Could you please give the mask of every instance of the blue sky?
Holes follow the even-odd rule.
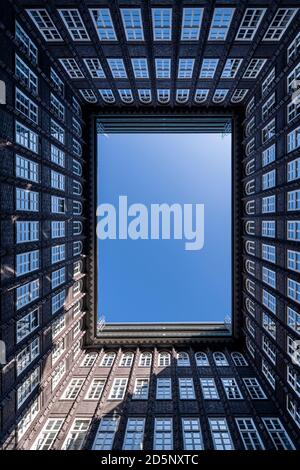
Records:
[[[150,208],[151,203],[205,204],[205,247],[199,251],[185,251],[184,240],[98,240],[98,316],[104,314],[106,322],[180,322],[223,321],[225,316],[231,314],[231,135],[222,138],[220,134],[112,134],[107,137],[98,135],[98,203],[109,203],[118,208],[119,195],[128,196],[128,204],[141,203]]]

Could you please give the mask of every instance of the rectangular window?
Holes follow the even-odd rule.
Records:
[[[64,306],[65,299],[66,295],[65,294],[65,290],[63,290],[57,294],[53,295],[51,301],[52,299],[52,315],[54,314]]]
[[[36,308],[17,321],[16,326],[16,332],[17,344],[29,335],[38,328],[39,324],[39,310],[40,309]]]
[[[235,379],[233,378],[221,378],[222,382],[226,395],[228,399],[241,399],[243,398],[239,388]]]
[[[274,288],[276,288],[276,275],[275,271],[269,269],[265,267],[262,267],[262,281],[270,286]]]
[[[16,122],[15,127],[15,137],[16,143],[30,150],[35,153],[38,153],[39,148],[38,143],[39,143],[38,139],[38,135],[22,124],[18,122]]]
[[[139,400],[146,400],[148,399],[149,389],[149,379],[147,378],[137,378],[135,381],[134,391],[132,397],[132,399]]]
[[[275,221],[271,221],[267,220],[269,221],[262,221],[262,236],[266,237],[275,238],[276,232],[276,223]]]
[[[275,389],[275,387],[276,381],[274,372],[270,365],[269,366],[268,362],[263,359],[262,360],[262,373],[263,373],[273,389]]]
[[[264,335],[262,337],[262,348],[263,350],[267,355],[273,364],[276,364],[276,349],[272,342]]]
[[[245,72],[244,73],[243,78],[252,79],[253,79],[257,78],[262,69],[265,64],[267,60],[267,59],[254,58],[253,60],[252,58]]]
[[[287,369],[287,380],[289,384],[299,397],[300,397],[300,374],[294,369],[290,366],[288,364]]]
[[[65,70],[68,75],[71,79],[75,79],[84,78],[84,76],[77,62],[74,58],[62,58],[64,59],[59,59],[59,61]]]
[[[290,211],[300,210],[300,190],[296,190],[287,193],[287,210]]]
[[[183,444],[185,450],[203,450],[203,443],[202,436],[199,419],[197,418],[182,418],[182,422]]]
[[[300,126],[299,126],[288,134],[287,137],[287,147],[288,153],[295,150],[300,147]]]
[[[276,210],[276,197],[277,196],[274,195],[270,196],[262,198],[262,213],[274,213]]]
[[[152,21],[154,41],[170,41],[172,36],[172,8],[152,8]]]
[[[267,291],[263,289],[262,292],[262,299],[263,305],[269,309],[272,313],[276,314],[276,297],[271,294]]]
[[[200,381],[202,391],[204,400],[205,399],[219,399],[219,395],[216,387],[215,380],[212,378],[201,378]]]
[[[65,165],[65,155],[64,151],[61,150],[52,144],[51,145],[51,161],[56,164],[62,167],[66,166]]]
[[[256,427],[252,418],[236,418],[236,423],[245,448],[245,450],[265,450],[261,439]]]
[[[275,169],[271,171],[262,175],[262,190],[266,190],[272,188],[276,185],[276,171]]]
[[[40,342],[39,337],[38,337],[33,340],[24,348],[18,354],[16,358],[16,368],[17,376],[19,376],[38,356],[40,352]]]
[[[51,288],[54,289],[59,286],[65,282],[65,267],[64,267],[52,272],[51,275]]]
[[[262,83],[262,98],[265,98],[274,84],[275,78],[276,78],[275,71],[275,67],[273,67],[271,71],[267,76]]]
[[[289,307],[287,307],[287,323],[290,328],[291,328],[299,334],[300,332],[300,313],[297,313],[296,311]]]
[[[62,395],[61,399],[64,400],[75,400],[79,393],[85,380],[85,378],[78,378],[74,378],[73,377],[65,390]]]
[[[46,41],[62,41],[61,36],[46,9],[28,9],[27,12],[31,18],[35,25],[37,29],[41,34]]]
[[[263,121],[269,118],[275,108],[276,103],[275,98],[275,93],[273,93],[263,105],[262,108],[262,119]]]
[[[60,126],[52,119],[50,121],[50,131],[51,137],[52,137],[57,140],[62,144],[66,143],[65,142],[65,133],[64,129]]]
[[[145,418],[128,418],[127,423],[124,439],[122,450],[142,450],[143,446],[144,431],[145,423]]]
[[[92,381],[87,393],[85,397],[86,400],[98,400],[100,399],[105,385],[105,381],[107,381],[103,378],[94,378]]]
[[[128,379],[126,378],[115,378],[109,395],[109,400],[123,400],[126,390]]]
[[[235,77],[240,67],[243,60],[244,59],[231,58],[229,59],[227,59],[221,75],[221,78],[224,78],[231,79]]]
[[[52,365],[62,356],[66,349],[66,341],[65,337],[60,339],[59,338],[58,342],[54,343],[52,349],[51,355],[52,361]]]
[[[275,143],[262,152],[262,165],[263,167],[275,161],[276,157],[276,145]]]
[[[143,26],[142,22],[141,9],[139,8],[121,8],[121,13],[123,25],[127,41],[143,41],[144,39]]]
[[[171,70],[171,59],[167,58],[156,58],[155,61],[156,74],[156,78],[170,78]]]
[[[172,399],[172,395],[171,378],[157,378],[156,391],[156,399],[159,400],[166,400]]]
[[[39,239],[39,222],[35,221],[19,221],[21,222],[16,222],[16,243],[23,243],[27,242],[38,241]]]
[[[276,132],[275,119],[274,117],[262,130],[262,142],[263,144],[267,142],[272,139],[275,135]]]
[[[215,41],[225,41],[229,30],[235,9],[236,8],[215,8],[210,28],[208,40]]]
[[[273,442],[273,443],[277,450],[293,450],[294,448],[292,443],[279,418],[262,418],[263,422],[268,433]]]
[[[65,318],[64,314],[62,315],[61,315],[54,320],[51,325],[52,335],[52,339],[54,339],[62,332],[65,327]]]
[[[51,224],[51,237],[52,239],[64,237],[65,235],[65,221],[52,221]]]
[[[59,383],[63,377],[66,371],[66,361],[64,360],[65,361],[60,361],[58,365],[54,370],[52,376],[52,391],[54,390]]]
[[[282,37],[290,23],[294,17],[298,9],[292,8],[288,9],[284,8],[279,8],[276,12],[269,27],[264,36],[263,41],[279,41]]]
[[[62,447],[63,450],[81,450],[83,446],[88,433],[89,428],[91,420],[87,418],[76,418],[74,421],[65,441]]]
[[[33,161],[16,154],[16,166],[15,170],[16,172],[16,176],[20,178],[35,182],[38,182],[39,178],[39,164]]]
[[[300,252],[292,250],[287,250],[287,268],[297,272],[300,272]]]
[[[113,78],[127,78],[127,75],[123,59],[119,58],[108,58],[107,61],[111,71]]]
[[[92,78],[105,78],[105,74],[99,59],[97,58],[85,58],[87,59],[83,59],[86,66]]]
[[[16,276],[21,276],[30,272],[37,270],[39,267],[39,250],[35,250],[29,252],[23,253],[16,255]]]
[[[267,398],[260,385],[257,379],[255,378],[244,378],[243,380],[250,396],[252,400],[256,400],[267,399]]]
[[[30,99],[18,89],[16,87],[16,96],[15,105],[16,109],[35,123],[38,123],[38,106]]]
[[[18,55],[16,55],[15,60],[15,67],[16,75],[30,90],[31,91],[36,94],[38,93],[38,80],[37,75],[33,73],[29,67],[22,61]]]
[[[80,14],[77,9],[60,9],[58,11],[65,25],[67,30],[71,37],[75,41],[89,41],[90,39]]]
[[[290,162],[288,162],[287,167],[287,179],[288,181],[292,181],[300,178],[300,158],[298,158]]]
[[[131,60],[135,78],[137,79],[144,78],[149,78],[148,65],[147,59],[145,58],[132,58]]]
[[[35,442],[32,447],[33,450],[49,450],[51,449],[60,430],[62,426],[64,419],[62,418],[49,418],[43,428]]]
[[[17,21],[16,23],[15,28],[15,36],[18,42],[21,43],[22,47],[32,63],[36,66],[38,59],[38,51],[36,46],[29,36],[28,36],[24,30]]]
[[[188,79],[192,78],[194,66],[195,59],[191,58],[181,58],[179,59],[178,72],[178,79]]]
[[[40,368],[36,367],[30,374],[27,378],[24,379],[17,389],[17,409],[19,409],[22,405],[29,397],[36,387],[39,385],[40,381]]]
[[[203,12],[203,8],[195,8],[189,7],[187,8],[183,8],[183,12],[181,32],[181,41],[197,41],[199,38]]]
[[[51,170],[51,187],[55,189],[57,189],[63,191],[65,190],[65,176],[53,170]]]
[[[39,193],[33,191],[25,190],[20,188],[16,188],[16,210],[24,211],[37,212],[39,209]]]
[[[118,428],[119,420],[119,416],[114,416],[112,417],[103,417],[100,422],[93,445],[93,450],[111,450],[113,446],[115,435]]]
[[[204,58],[202,64],[200,72],[199,78],[214,78],[215,73],[218,65],[219,59],[216,59]]]
[[[295,59],[299,56],[300,48],[300,32],[299,32],[293,41],[292,41],[287,50],[287,62],[289,62]]]
[[[50,108],[54,115],[61,120],[64,121],[65,117],[65,107],[51,92],[50,97]]]
[[[66,207],[65,198],[55,196],[51,196],[51,212],[53,213],[64,214],[66,210]]]
[[[115,31],[110,12],[109,8],[101,8],[99,9],[91,9],[89,10],[97,32],[99,37],[100,41],[116,41],[117,39]]]
[[[216,450],[234,450],[234,448],[230,433],[228,427],[226,418],[209,418],[209,423],[215,451]]]
[[[294,280],[288,278],[287,281],[287,296],[293,300],[299,303],[300,303],[300,283],[299,283]]]
[[[294,240],[299,241],[300,239],[300,221],[288,221],[287,224],[287,236],[288,240]]]
[[[298,346],[298,341],[293,339],[289,336],[287,336],[287,352],[289,356],[293,359],[293,363],[294,363],[299,366],[300,366],[300,354]]]
[[[194,400],[195,398],[195,393],[193,379],[191,378],[179,378],[179,385],[180,399],[183,400]]]
[[[267,314],[264,311],[263,313],[263,319],[262,321],[263,327],[275,340],[276,338],[276,324],[274,320]]]
[[[154,434],[154,438],[153,449],[156,450],[173,450],[173,427],[172,418],[155,418]]]
[[[39,297],[39,279],[30,282],[26,284],[22,285],[16,289],[16,309],[18,310],[28,304],[32,302]]]
[[[267,9],[263,8],[247,8],[244,15],[235,39],[238,41],[252,41],[257,31],[265,13]]]
[[[50,79],[53,85],[58,92],[63,96],[64,96],[64,92],[65,86],[64,88],[64,83],[62,80],[53,68],[51,66],[50,71]]]
[[[32,404],[28,406],[17,425],[17,442],[20,442],[21,439],[25,434],[39,413],[40,409],[40,401],[38,396],[32,403]]]
[[[65,260],[65,244],[61,244],[63,245],[56,245],[51,247],[51,262],[52,264]]]

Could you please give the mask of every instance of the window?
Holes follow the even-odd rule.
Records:
[[[29,397],[35,388],[39,385],[40,379],[40,368],[36,367],[21,383],[17,389],[17,409],[19,409],[22,405]]]
[[[59,61],[65,70],[68,75],[71,79],[75,79],[84,78],[84,75],[81,70],[77,62],[74,58],[61,58],[63,59],[59,59]]]
[[[56,245],[51,247],[51,264],[54,264],[59,262],[65,260],[65,244],[60,244],[62,245]]]
[[[20,420],[17,425],[17,442],[19,442],[31,425],[38,414],[40,410],[40,401],[38,396],[32,403],[32,404],[28,406],[25,412]]]
[[[276,232],[276,223],[277,222],[268,220],[269,221],[262,221],[262,236],[266,237],[275,238]]]
[[[276,150],[275,143],[262,152],[262,165],[263,167],[275,161],[276,157]]]
[[[144,78],[149,78],[148,65],[147,59],[145,58],[132,58],[131,60],[135,78],[137,79]]]
[[[57,29],[48,13],[46,9],[31,9],[27,11],[29,15],[33,21],[36,27],[42,35],[46,41],[61,41],[62,39]]]
[[[235,39],[239,41],[252,41],[257,31],[265,13],[267,9],[261,8],[247,8],[242,20],[237,34]]]
[[[161,367],[166,367],[171,365],[171,357],[169,353],[167,352],[160,352],[158,358],[158,366]]]
[[[291,43],[288,48],[287,53],[287,62],[289,62],[292,60],[293,60],[298,57],[300,50],[300,31],[295,38]]]
[[[120,89],[118,90],[121,100],[126,103],[132,103],[133,101],[133,97],[131,89]]]
[[[194,66],[195,59],[191,58],[181,58],[179,59],[178,72],[178,79],[188,79],[192,78]]]
[[[263,350],[267,355],[273,364],[276,364],[276,349],[272,342],[264,335],[262,337],[262,348]]]
[[[176,92],[176,101],[179,103],[186,103],[188,101],[189,95],[189,89],[177,89]]]
[[[39,268],[39,250],[34,250],[34,251],[23,253],[16,255],[16,276],[20,276],[36,270]]]
[[[97,58],[86,58],[88,59],[83,59],[86,66],[92,78],[105,78],[105,74],[103,70],[102,66],[99,59]]]
[[[262,130],[262,143],[264,144],[275,136],[276,129],[275,128],[275,118],[266,125]]]
[[[99,89],[99,92],[103,100],[108,103],[112,103],[115,102],[115,98],[111,89]]]
[[[38,139],[38,135],[22,124],[16,121],[15,128],[15,139],[17,144],[30,150],[35,153],[38,153],[39,148],[38,143],[39,143]]]
[[[70,382],[65,390],[62,395],[61,399],[66,400],[75,400],[79,393],[85,380],[85,378],[72,378]]]
[[[300,158],[298,158],[288,163],[287,164],[287,179],[288,181],[292,181],[300,178]]]
[[[287,296],[293,300],[299,303],[300,303],[300,283],[288,278],[287,281]]]
[[[97,99],[95,94],[93,90],[91,89],[80,89],[79,91],[84,99],[89,103],[93,103],[97,102]]]
[[[255,349],[254,345],[250,339],[246,336],[246,346],[248,350],[252,357],[255,357]]]
[[[143,442],[145,422],[145,418],[128,418],[127,423],[124,440],[122,450],[142,450],[143,446]]]
[[[58,294],[52,296],[52,315],[54,314],[64,306],[65,298],[65,290],[61,290]]]
[[[155,418],[154,434],[154,438],[153,449],[156,450],[173,450],[173,445],[172,418]]]
[[[253,96],[249,101],[246,107],[246,117],[248,117],[252,114],[255,104],[255,100]]]
[[[36,104],[17,88],[16,89],[16,103],[15,105],[17,110],[21,113],[29,119],[37,124],[38,122],[38,107]]]
[[[287,209],[288,211],[299,210],[300,208],[300,192],[299,190],[295,190],[287,193]]]
[[[80,255],[82,251],[83,245],[81,241],[75,241],[77,242],[73,242],[73,256],[78,256]]]
[[[65,359],[64,361],[60,361],[58,365],[54,370],[52,376],[52,391],[53,391],[61,380],[64,375],[66,371],[66,364]]]
[[[300,78],[300,63],[298,63],[292,70],[287,77],[287,92],[288,94],[292,93],[295,89],[296,86],[295,81]]]
[[[32,449],[37,450],[50,450],[55,441],[56,438],[62,426],[64,419],[62,418],[49,418],[43,428],[35,442],[32,447]]]
[[[209,362],[206,354],[202,352],[197,352],[195,355],[195,357],[196,363],[198,367],[209,366]]]
[[[272,188],[276,185],[276,170],[272,170],[272,171],[263,174],[262,177],[262,190],[264,190]]]
[[[296,311],[289,307],[287,307],[287,322],[288,326],[298,333],[300,333],[300,314],[296,312]]]
[[[109,395],[109,399],[112,400],[123,400],[125,393],[128,379],[126,378],[115,378]]]
[[[51,212],[53,213],[64,214],[66,210],[65,202],[65,198],[60,197],[56,196],[51,196]]]
[[[227,59],[221,75],[221,78],[224,78],[231,79],[235,77],[240,67],[243,60],[244,59],[231,58],[229,59]]]
[[[52,239],[64,237],[65,235],[65,221],[52,221],[51,224],[51,237]]]
[[[295,240],[299,241],[300,239],[300,221],[288,221],[287,224],[287,236],[288,240]]]
[[[144,103],[150,103],[152,99],[151,90],[149,89],[138,89],[138,93],[140,101]]]
[[[220,367],[223,366],[227,366],[229,365],[227,360],[224,354],[220,352],[214,352],[213,355],[216,366]]]
[[[262,360],[262,371],[265,376],[272,387],[274,390],[275,388],[275,383],[276,383],[274,371],[273,370],[268,363],[268,362],[263,359]]]
[[[55,319],[52,323],[51,325],[52,333],[52,339],[54,339],[62,332],[65,327],[65,316],[63,315],[61,315]]]
[[[157,92],[158,101],[163,104],[165,104],[169,102],[170,98],[170,90],[168,89],[158,89]]]
[[[203,450],[203,444],[200,423],[198,418],[182,418],[183,445],[185,450]]]
[[[51,170],[51,187],[59,190],[64,191],[65,189],[65,176],[53,170]]]
[[[300,147],[300,125],[299,127],[290,132],[287,136],[287,148],[288,152],[295,150]]]
[[[120,363],[119,362],[119,367],[131,367],[131,364],[132,366],[134,356],[133,353],[123,353]]]
[[[65,441],[62,447],[63,450],[81,450],[85,441],[87,435],[91,420],[87,418],[76,418],[74,421]]]
[[[39,310],[40,309],[36,308],[17,321],[16,326],[16,333],[17,343],[21,342],[21,341],[29,335],[38,328],[39,324]]]
[[[66,342],[65,337],[58,340],[58,342],[53,344],[52,352],[51,354],[52,360],[52,364],[54,364],[62,355],[65,352],[66,348]]]
[[[34,43],[31,39],[25,32],[18,22],[16,22],[16,26],[15,35],[18,42],[21,43],[22,48],[25,52],[29,58],[31,62],[35,65],[37,64],[38,55],[38,51],[37,48]]]
[[[263,105],[262,108],[262,120],[265,120],[269,118],[275,108],[276,101],[275,100],[275,94],[274,92]]]
[[[239,388],[234,378],[221,378],[222,382],[226,395],[228,399],[241,399],[243,398]]]
[[[137,400],[146,400],[148,399],[149,389],[149,379],[147,378],[138,378],[135,380],[134,391],[132,397],[132,399]]]
[[[52,144],[51,145],[51,161],[56,164],[62,167],[66,166],[65,165],[65,155],[64,151],[61,150]]]
[[[276,297],[275,297],[271,294],[263,289],[262,292],[262,299],[263,305],[269,309],[272,313],[276,314]]]
[[[225,41],[228,33],[233,16],[235,9],[233,8],[215,8],[214,11],[213,17],[210,28],[208,40],[219,41]]]
[[[287,380],[290,385],[299,397],[300,395],[300,377],[299,373],[297,373],[295,369],[288,365],[287,368]]]
[[[172,32],[171,30],[172,22],[172,8],[152,8],[152,19],[153,31],[154,41],[170,41]]]
[[[253,60],[252,58],[245,72],[244,73],[243,78],[253,79],[257,78],[262,69],[265,64],[267,60],[267,59],[254,58]]]
[[[63,104],[51,93],[50,96],[50,108],[53,113],[58,118],[64,121],[65,117],[65,108]]]
[[[171,68],[171,59],[167,58],[156,58],[155,61],[156,74],[156,78],[170,78]]]
[[[39,337],[38,337],[33,340],[24,348],[20,351],[16,357],[16,368],[17,376],[21,374],[38,356],[40,352],[40,342]]]
[[[75,41],[89,41],[90,39],[83,22],[80,14],[78,10],[74,9],[62,9],[58,11],[71,37]]]
[[[268,245],[264,244],[262,244],[262,259],[266,260],[270,262],[275,263],[276,261],[276,250],[275,246]]]
[[[107,61],[111,71],[113,78],[127,78],[127,75],[123,59],[119,58],[108,58]]]
[[[16,241],[18,244],[27,242],[38,241],[39,239],[39,222],[35,221],[19,221],[21,222],[16,222]]]
[[[300,366],[300,352],[298,348],[298,342],[297,340],[293,340],[291,337],[287,336],[287,352],[289,356],[293,358],[293,362],[298,365]]]
[[[51,288],[54,289],[65,282],[65,267],[64,267],[60,269],[52,272],[51,275]]]
[[[299,401],[298,403],[293,399],[289,396],[287,396],[287,410],[295,422],[298,427],[300,428],[300,412]]]
[[[212,378],[200,378],[200,382],[204,400],[209,399],[207,400],[215,399],[219,399],[219,395],[216,387],[215,380]]]
[[[260,385],[257,379],[255,378],[243,378],[244,383],[252,400],[258,400],[265,399],[267,398]]]
[[[276,324],[269,315],[264,312],[263,313],[263,327],[275,340],[276,338]]]
[[[199,78],[214,78],[214,75],[216,71],[219,60],[219,59],[204,58],[202,64],[200,72]]]
[[[276,275],[275,271],[273,271],[265,267],[262,267],[262,281],[270,286],[274,288],[276,288]]]
[[[61,143],[64,144],[65,142],[65,133],[64,129],[60,126],[52,119],[50,121],[50,131],[51,137],[52,137],[57,140]]]
[[[262,98],[265,98],[266,96],[269,92],[272,87],[273,87],[276,76],[275,71],[275,67],[273,67],[271,71],[267,76],[266,78],[262,83]]]
[[[292,9],[279,8],[276,12],[270,25],[264,36],[263,41],[279,41],[285,32],[288,26],[294,17],[298,9]]]
[[[234,450],[234,448],[231,437],[228,427],[227,422],[225,418],[209,418],[209,423],[215,451],[216,450]]]
[[[179,352],[177,355],[177,366],[190,366],[190,362],[188,353],[184,352]]]
[[[143,27],[142,23],[141,10],[138,8],[121,8],[121,13],[123,25],[127,41],[143,41],[144,39]]]
[[[111,417],[104,417],[101,419],[93,445],[93,450],[112,450],[115,434],[118,428],[119,418],[118,416],[113,416]]]
[[[262,418],[265,427],[269,435],[272,440],[274,445],[277,450],[293,450],[294,448],[292,443],[279,418]]]
[[[16,154],[16,176],[20,178],[35,182],[38,182],[39,178],[39,164],[33,161]]]
[[[90,9],[90,13],[96,29],[100,40],[103,41],[113,41],[117,40],[115,31],[110,12],[109,8],[101,8],[99,9]]]
[[[64,96],[64,89],[65,91],[64,83],[54,69],[51,66],[50,71],[50,79],[52,83],[56,90],[57,91],[63,96]]]
[[[105,385],[105,381],[107,381],[103,378],[94,378],[92,381],[85,398],[87,400],[98,400],[100,399]],[[84,366],[86,367],[87,362],[88,361],[84,362]],[[94,361],[95,360],[95,356],[94,355],[93,360]],[[90,358],[89,361],[91,362]]]
[[[287,105],[287,120],[289,124],[292,120],[293,120],[300,115],[300,103],[294,103],[292,102]]]
[[[116,354],[112,352],[108,352],[110,353],[105,353],[101,361],[100,366],[103,367],[111,367],[113,365],[115,358]]]
[[[181,32],[181,41],[197,41],[199,38],[203,12],[203,8],[183,8],[183,14]]]
[[[38,89],[38,79],[36,75],[31,70],[20,58],[20,57],[16,55],[15,62],[15,67],[16,75],[30,90],[32,92],[37,95]]]
[[[150,367],[152,363],[152,354],[149,352],[145,352],[140,355],[139,362],[139,367]]]
[[[76,96],[72,96],[72,109],[75,114],[80,117],[81,117],[82,113],[81,111],[81,107],[79,103],[75,97]]]
[[[39,279],[30,282],[26,284],[22,285],[16,289],[16,308],[17,310],[21,308],[30,303],[39,297]]]
[[[156,399],[159,400],[165,400],[172,399],[172,395],[171,378],[157,378],[156,389]]]
[[[231,355],[233,361],[236,367],[237,366],[248,366],[248,364],[242,353],[236,352],[232,352]]]
[[[300,272],[300,252],[291,250],[287,250],[287,267],[292,270],[298,272]]]
[[[196,89],[195,98],[194,98],[196,103],[201,103],[205,101],[206,101],[207,97],[208,97],[209,91],[208,89]]]
[[[246,96],[249,90],[247,89],[236,89],[233,94],[231,98],[231,102],[234,103],[238,103],[242,101]],[[254,145],[254,140],[253,143]]]
[[[193,400],[196,398],[195,395],[193,380],[192,378],[179,378],[179,385],[180,399],[183,400]]]
[[[274,213],[276,210],[276,197],[277,196],[274,195],[270,196],[262,198],[262,213]]]
[[[265,450],[261,439],[256,427],[252,418],[236,418],[235,420],[245,448],[247,450]]]
[[[216,89],[213,96],[213,102],[215,103],[219,103],[224,101],[226,97],[229,90],[227,89]]]

